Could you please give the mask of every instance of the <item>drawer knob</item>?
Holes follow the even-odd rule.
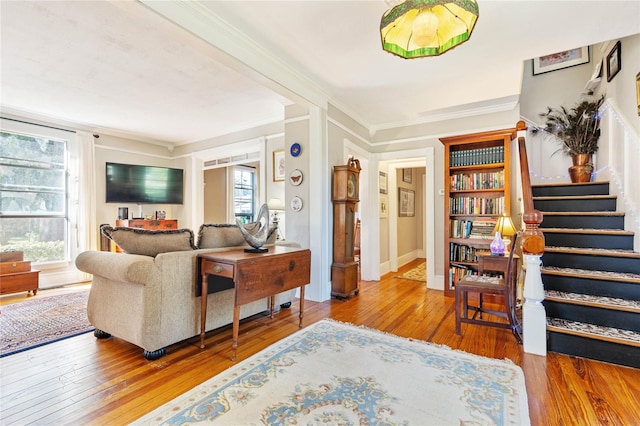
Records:
[[[217,265],[213,268],[213,269],[215,273],[219,273],[223,271],[223,268],[221,266]]]
[[[289,262],[289,270],[290,272],[294,270],[295,266],[295,260],[294,262],[293,260]]]

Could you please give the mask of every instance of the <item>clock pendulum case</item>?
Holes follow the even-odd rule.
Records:
[[[333,261],[331,269],[332,297],[345,298],[359,293],[358,282],[358,265],[354,257],[354,244],[355,214],[359,200],[359,185],[358,181],[361,168],[358,159],[350,158],[348,164],[333,166],[333,188],[332,192],[333,210]]]

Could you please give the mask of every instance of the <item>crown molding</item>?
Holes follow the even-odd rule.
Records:
[[[169,1],[140,0],[145,6],[200,38],[219,50],[225,57],[220,59],[224,64],[276,92],[296,102],[304,101],[326,109],[329,97],[323,88],[302,73],[296,70],[225,20],[217,15],[199,1],[187,1],[183,0]]]

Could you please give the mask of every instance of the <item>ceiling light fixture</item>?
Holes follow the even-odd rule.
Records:
[[[437,56],[463,43],[468,40],[474,27],[479,14],[478,6],[475,0],[407,0],[391,8],[383,15],[380,25],[380,31],[383,49],[388,52],[404,58],[414,58],[430,56]]]

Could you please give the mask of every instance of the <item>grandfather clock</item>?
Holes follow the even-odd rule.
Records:
[[[361,169],[359,160],[350,157],[348,164],[334,166],[332,198],[333,204],[333,261],[331,269],[332,296],[344,298],[359,294],[358,281],[358,265],[354,258],[354,244],[355,214],[359,200],[359,173]]]

